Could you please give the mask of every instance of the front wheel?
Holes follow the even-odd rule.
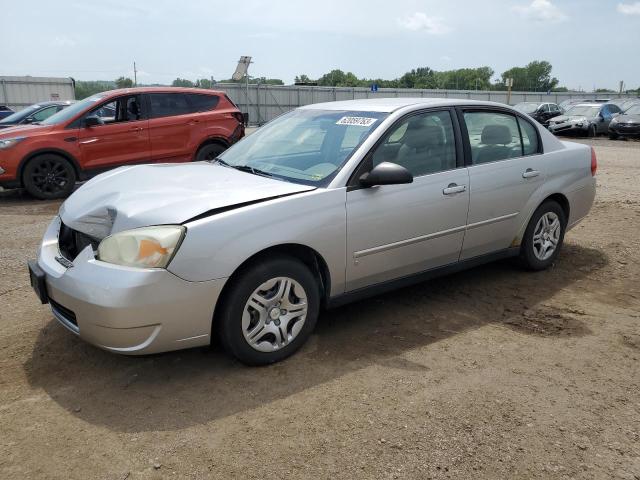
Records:
[[[58,155],[52,154],[44,154],[35,157],[28,162],[24,169],[23,176],[23,185],[27,192],[36,198],[44,200],[51,199],[63,198],[71,194],[75,185],[76,179],[75,169],[68,160]]]
[[[558,255],[563,243],[567,220],[563,208],[556,202],[551,200],[543,203],[534,213],[525,232],[519,258],[522,265],[531,270],[542,270],[548,268],[555,260]]]
[[[595,125],[590,125],[588,131],[588,137],[589,137],[593,138],[597,136],[597,130]]]
[[[318,316],[320,301],[319,287],[314,275],[304,264],[293,258],[282,256],[256,263],[243,271],[229,286],[230,290],[223,300],[222,308],[216,326],[219,330],[221,342],[227,351],[244,363],[250,365],[263,365],[277,362],[291,355],[304,344],[313,330]]]
[[[612,140],[617,140],[619,137],[620,136],[616,133],[612,131],[609,131],[609,139]]]

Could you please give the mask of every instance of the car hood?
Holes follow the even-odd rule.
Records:
[[[100,175],[85,184],[68,198],[60,208],[60,217],[67,226],[98,239],[123,230],[151,225],[180,224],[201,215],[212,214],[223,210],[287,195],[313,190],[313,186],[297,184],[243,172],[227,167],[206,162],[197,162],[186,164],[159,164],[122,167]]]
[[[38,125],[29,124],[25,125],[19,125],[9,126],[6,128],[0,128],[0,138],[7,138],[24,135],[30,135],[36,133],[42,133],[50,130],[55,126],[49,125]]]
[[[553,118],[551,121],[555,123],[562,123],[572,121],[583,121],[587,120],[587,117],[583,116],[575,116],[561,115]]]
[[[616,121],[619,123],[640,123],[640,115],[620,115],[616,117]]]

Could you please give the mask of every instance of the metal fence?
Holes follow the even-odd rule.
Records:
[[[15,110],[19,110],[34,103],[53,100],[75,100],[75,95],[74,84],[71,78],[40,77],[22,76],[2,76],[0,79],[0,105],[5,105]]]
[[[251,124],[262,124],[285,112],[303,105],[324,102],[344,100],[373,98],[396,97],[449,98],[492,101],[502,103],[507,103],[507,91],[403,89],[379,89],[373,93],[369,88],[357,87],[328,87],[249,85],[248,92],[245,84],[225,84],[219,83],[213,88],[227,92],[229,96],[240,108],[244,112],[248,112]],[[564,100],[574,98],[589,100],[594,100],[598,98],[626,98],[634,95],[597,93],[568,92],[564,93],[518,92],[512,92],[510,104],[515,104],[523,101],[560,103]]]

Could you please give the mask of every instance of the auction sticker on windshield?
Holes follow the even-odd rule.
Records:
[[[336,125],[352,125],[359,126],[368,127],[375,123],[378,119],[365,117],[346,116],[339,119],[336,123]]]

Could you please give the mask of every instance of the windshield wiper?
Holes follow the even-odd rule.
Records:
[[[268,172],[246,165],[240,165],[236,166],[234,165],[230,165],[232,169],[233,168],[240,171],[250,173],[255,175],[259,175],[269,177],[274,177],[274,175]]]
[[[218,163],[223,166],[231,168],[244,172],[267,177],[276,177],[269,172],[264,171],[248,165],[232,165],[226,162],[217,156],[216,158],[211,161]]]

